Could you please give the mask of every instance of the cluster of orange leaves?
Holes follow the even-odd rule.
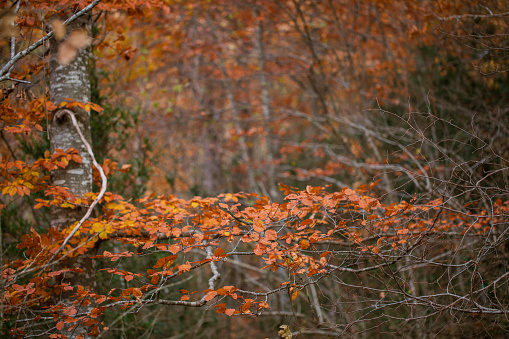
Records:
[[[60,294],[62,290],[75,291],[75,304],[64,309],[60,306],[47,306],[48,311],[54,318],[58,328],[76,321],[91,325],[98,324],[93,332],[98,333],[99,322],[96,318],[108,308],[117,305],[127,308],[142,303],[146,294],[159,288],[161,282],[197,269],[211,262],[226,261],[235,251],[229,246],[237,241],[254,257],[265,263],[264,269],[275,271],[282,267],[293,275],[304,274],[311,277],[317,274],[326,274],[336,254],[319,246],[323,242],[355,242],[358,251],[378,256],[400,253],[427,232],[444,232],[454,227],[462,227],[462,231],[466,231],[465,225],[468,215],[444,212],[441,219],[425,218],[412,220],[414,212],[439,211],[442,201],[438,200],[418,206],[405,201],[384,206],[378,199],[368,195],[374,184],[354,190],[345,187],[340,191],[328,193],[325,187],[307,187],[304,191],[284,186],[285,202],[276,203],[255,194],[224,194],[211,198],[196,197],[186,200],[171,196],[152,196],[130,202],[115,194],[107,193],[102,200],[103,216],[87,220],[59,256],[75,256],[85,253],[100,241],[114,239],[142,250],[165,254],[153,266],[134,272],[113,268],[104,269],[107,273],[119,276],[127,282],[140,283],[140,287],[131,287],[121,290],[112,289],[107,295],[99,295],[83,286],[53,285],[53,278],[68,271],[42,269],[75,225],[60,232],[54,229],[40,235],[34,230],[24,236],[17,248],[26,250],[27,258],[4,266],[3,273],[7,288],[4,301],[7,313],[16,311],[20,303],[25,307],[48,304],[52,293]],[[64,189],[46,185],[47,176],[39,177],[39,171],[68,166],[70,161],[80,162],[81,158],[73,148],[38,160],[31,166],[19,161],[0,165],[5,177],[12,177],[13,181],[3,180],[3,194],[24,196],[32,190],[45,189],[47,195],[53,195],[54,199],[39,199],[36,208],[54,205],[71,208],[79,204],[87,207],[96,196],[94,192],[75,198]],[[227,301],[215,306],[217,312],[229,315],[246,314],[269,307],[266,301],[247,298],[235,286],[224,286],[217,289],[190,292],[183,290],[180,301],[190,301],[192,294],[203,295],[208,303],[215,298],[236,303],[238,307],[227,307]],[[181,256],[189,251],[203,249],[208,246],[214,248],[213,256],[197,261],[181,261]],[[121,258],[135,258],[141,253],[128,250],[120,253],[103,252],[95,257],[115,262]],[[288,281],[275,288],[289,289],[292,299],[297,299],[301,285]],[[489,230],[489,220],[481,218],[473,227],[481,233]],[[92,303],[96,306],[91,313],[76,315],[76,307]],[[508,210],[508,204],[498,200],[495,205],[495,215]],[[29,274],[34,275],[26,284],[17,283],[18,279]],[[364,240],[374,234],[378,235],[376,242]],[[355,217],[344,218],[346,212]],[[80,269],[71,269],[78,274]]]

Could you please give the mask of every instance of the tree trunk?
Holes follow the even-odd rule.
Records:
[[[92,162],[68,114],[60,118],[56,118],[51,122],[50,141],[52,154],[57,149],[64,149],[73,148],[77,149],[82,157],[82,164],[70,161],[66,168],[54,170],[52,174],[52,184],[62,187],[67,187],[70,193],[80,196],[87,192],[92,192]],[[57,105],[69,98],[75,101],[86,102],[90,101],[90,84],[89,69],[90,49],[80,49],[75,58],[67,65],[61,65],[58,60],[58,53],[59,47],[63,42],[52,38],[51,44],[50,75],[50,90],[52,102]],[[95,265],[91,256],[95,254],[90,251],[83,255],[69,259],[59,265],[67,267],[65,268],[76,267],[83,269],[84,273],[66,273],[60,283],[67,283],[76,288],[80,286],[89,287],[94,291],[96,286]],[[51,212],[51,226],[59,230],[65,229],[80,219],[85,213],[87,209],[78,207],[73,209],[58,207],[54,207]],[[91,145],[90,122],[90,116],[86,111],[78,108],[73,108],[79,127],[87,140]],[[91,22],[89,14],[73,22],[67,29],[68,33],[77,29],[86,29],[90,32]],[[84,326],[78,326],[71,332],[67,331],[67,327],[62,328],[62,333],[71,338],[81,334],[84,338],[88,337],[85,333],[89,330]],[[67,306],[71,304],[70,295],[77,291],[73,290],[68,294],[59,294],[59,301]],[[87,307],[74,305],[79,313],[87,311]]]

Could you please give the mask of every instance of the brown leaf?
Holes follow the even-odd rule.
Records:
[[[61,44],[60,44],[57,56],[59,63],[64,66],[68,65],[75,57],[77,54],[77,49],[71,45],[66,41]]]
[[[69,36],[66,41],[68,43],[72,46],[77,49],[82,49],[88,47],[92,43],[92,39],[88,34],[87,30],[85,29],[76,29],[69,34]]]
[[[70,33],[68,37],[64,42],[60,44],[57,56],[59,63],[64,66],[68,65],[72,60],[76,57],[78,49],[82,49],[87,47],[91,44],[92,40],[88,33],[85,29],[76,29]]]
[[[10,8],[4,9],[0,11],[0,38],[10,37],[18,33],[18,28],[15,26],[13,26],[16,17],[15,13],[14,8]]]
[[[55,37],[57,40],[61,40],[65,37],[66,31],[66,26],[64,22],[60,20],[56,19],[52,21],[51,24],[52,25]]]

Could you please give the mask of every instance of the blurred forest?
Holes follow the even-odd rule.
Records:
[[[186,0],[97,0],[0,1],[0,134],[0,205],[3,273],[1,315],[3,335],[15,337],[88,338],[375,338],[505,338],[509,336],[509,6],[508,1],[405,0]],[[76,133],[77,146],[56,147],[54,127],[62,116],[73,109],[107,179],[92,164]],[[70,162],[87,168],[95,185],[81,191],[61,188],[54,171],[63,171]],[[86,100],[58,93],[59,71],[70,69],[82,61],[79,87],[90,86]],[[66,213],[66,222],[56,225],[59,213]],[[73,269],[86,267],[86,279]],[[91,214],[75,228],[88,208]]]

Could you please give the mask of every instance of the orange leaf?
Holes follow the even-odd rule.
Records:
[[[180,245],[178,244],[173,244],[168,246],[168,250],[174,254],[178,252],[179,252],[180,248]]]
[[[247,301],[246,303],[241,306],[241,308],[242,312],[246,312],[251,306],[252,305],[252,301]]]
[[[210,301],[211,300],[218,294],[217,291],[211,291],[206,294],[205,299],[206,301]]]
[[[162,267],[168,263],[168,262],[172,262],[178,257],[175,255],[171,255],[160,259],[155,263],[157,264],[152,267],[154,268],[158,268]]]
[[[185,272],[190,271],[191,267],[191,266],[188,261],[186,264],[180,265],[178,266],[178,270],[182,272]]]
[[[125,164],[121,166],[120,171],[124,173],[128,172],[129,168],[133,165],[129,164]]]
[[[59,107],[55,105],[50,101],[46,101],[46,106],[47,110],[52,111],[58,108]],[[45,157],[47,157],[46,155]]]
[[[80,163],[81,165],[82,161],[82,157],[80,155],[74,154],[72,156],[73,161],[77,162],[75,163]]]
[[[155,285],[155,283],[156,285],[159,279],[159,276],[158,275],[154,275],[151,279],[151,283]]]
[[[265,228],[262,221],[257,221],[253,226],[254,230],[257,232],[261,232],[265,230]]]
[[[305,249],[309,248],[309,242],[307,240],[303,239],[300,242],[300,247],[301,249]]]
[[[265,247],[265,246],[259,243],[255,246],[254,251],[254,253],[257,255],[262,255],[264,253]]]
[[[314,223],[315,222],[311,219],[307,219],[303,221],[300,224],[300,226],[306,226]]]
[[[235,312],[235,309],[226,309],[224,313],[228,315],[228,316],[232,316]]]
[[[292,292],[291,299],[294,300],[299,296],[299,291],[300,290],[296,289]]]
[[[58,331],[62,330],[63,326],[64,328],[65,323],[62,321],[61,321],[57,323],[56,326],[57,330],[60,330]]]
[[[277,233],[276,231],[271,229],[272,230],[267,230],[265,233],[265,237],[269,240],[276,240],[277,238]]]
[[[95,318],[101,314],[102,314],[102,310],[99,308],[93,308],[90,313],[90,316],[93,318]]]
[[[24,289],[24,287],[18,284],[13,284],[12,287],[14,289],[17,291],[23,291]]]
[[[142,293],[140,289],[138,288],[133,288],[132,291],[133,293],[132,294],[136,297],[142,297]]]
[[[407,229],[400,229],[402,230],[398,230],[397,233],[399,235],[403,235],[409,233],[409,230]]]
[[[64,310],[65,315],[66,314],[70,316],[71,316],[77,313],[77,310],[73,307],[71,307]]]
[[[125,278],[125,280],[129,282],[130,281],[135,277],[132,275],[127,275],[123,277]]]

